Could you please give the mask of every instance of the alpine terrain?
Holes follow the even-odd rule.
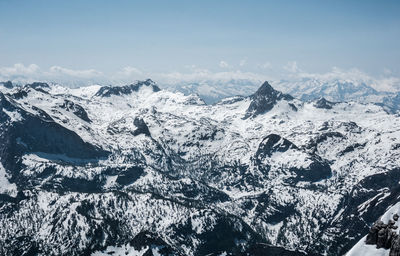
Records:
[[[17,87],[10,82],[0,83],[0,255],[344,255],[350,250],[349,255],[390,255],[400,255],[400,239],[396,232],[396,214],[400,214],[400,115],[380,104],[332,101],[323,97],[298,99],[275,89],[266,81],[251,95],[226,98],[212,105],[206,104],[200,97],[161,89],[149,79],[124,86],[92,86],[73,89],[39,82]],[[366,238],[371,240],[373,245],[365,245]],[[399,106],[393,97],[393,108]],[[383,245],[381,249],[376,249],[377,242]]]

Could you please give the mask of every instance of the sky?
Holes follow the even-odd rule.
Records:
[[[181,1],[171,0],[167,1],[73,0],[0,0],[0,78],[31,77],[35,79],[56,79],[60,77],[77,80],[124,77],[130,79],[150,76],[179,79],[199,73],[203,76],[221,74],[228,76],[276,77],[283,78],[294,73],[326,74],[336,70],[363,72],[373,77],[400,77],[400,1],[341,0],[313,1],[245,1],[225,0]]]

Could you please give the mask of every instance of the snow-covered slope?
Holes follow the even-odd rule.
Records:
[[[381,106],[357,103],[304,102],[275,90],[266,82],[250,97],[231,97],[209,106],[199,96],[160,90],[153,81],[147,80],[121,87],[92,87],[76,89],[38,83],[8,89],[0,93],[0,161],[2,165],[0,180],[9,188],[0,190],[0,254],[13,255],[25,252],[42,255],[99,255],[113,251],[141,255],[145,253],[181,255],[302,255],[306,253],[333,255],[345,254],[368,231],[370,226],[387,208],[398,200],[400,152],[400,117],[386,112]]]
[[[346,255],[347,256],[389,256],[389,250],[382,248],[377,249],[376,246],[377,245],[370,245],[365,243],[365,238],[367,237],[363,237]]]

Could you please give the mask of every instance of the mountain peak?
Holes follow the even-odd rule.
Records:
[[[5,88],[12,89],[13,87],[13,83],[11,81],[7,81],[5,82],[0,82],[0,84],[4,86]]]
[[[333,105],[337,104],[335,103],[327,100],[323,97],[321,97],[321,98],[317,100],[314,104],[315,107],[318,108],[328,109],[332,109]]]
[[[25,85],[28,87],[32,87],[30,88],[36,89],[40,88],[41,89],[46,88],[46,89],[50,88],[49,84],[48,84],[44,82],[34,82],[30,84]]]
[[[253,97],[259,95],[267,96],[272,95],[278,93],[268,82],[269,81],[265,81],[259,88],[252,96]]]
[[[266,80],[261,86],[254,94],[250,96],[251,102],[246,112],[245,118],[252,117],[262,114],[271,110],[278,101],[283,99],[289,101],[295,99],[291,95],[287,94],[283,94],[282,92],[275,90]]]

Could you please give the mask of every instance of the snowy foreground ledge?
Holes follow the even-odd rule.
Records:
[[[376,249],[376,245],[368,245],[365,243],[366,237],[365,235],[346,255],[347,256],[389,256],[389,250],[383,249],[385,248]]]
[[[366,242],[367,236],[365,236],[345,255],[348,256],[360,256],[358,255],[367,256],[389,256],[390,252],[390,249],[386,249],[382,248],[377,249],[375,244],[366,244]],[[387,210],[380,218],[380,222],[381,221],[385,223],[388,223],[389,221],[394,219],[394,225],[398,226],[400,223],[400,219],[397,219],[400,214],[400,202],[398,202]],[[395,232],[395,234],[399,235],[400,230],[397,228],[394,232]],[[397,218],[393,217],[397,214]]]

